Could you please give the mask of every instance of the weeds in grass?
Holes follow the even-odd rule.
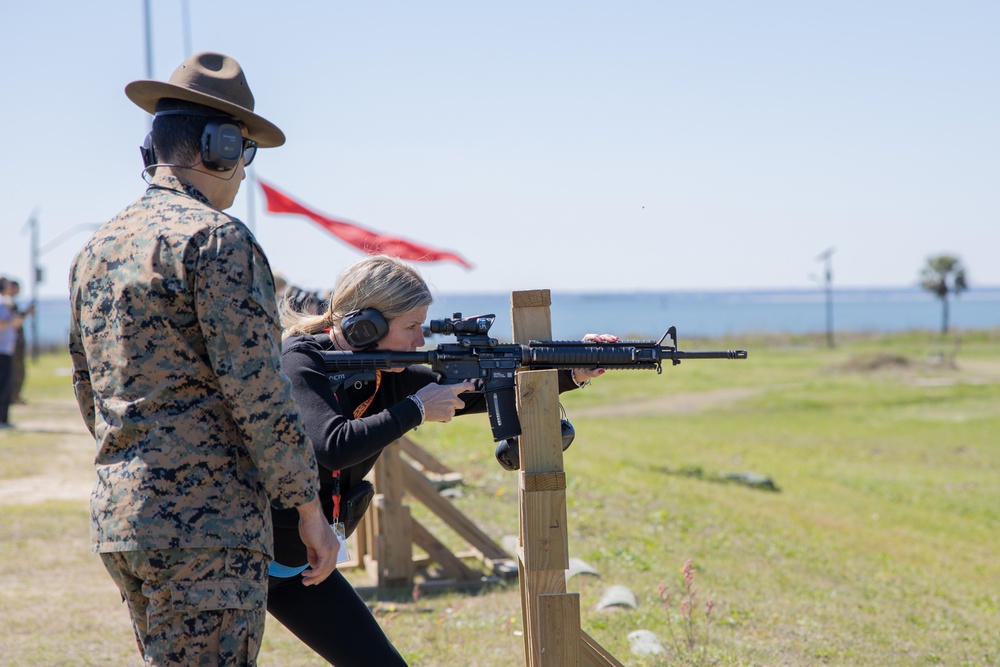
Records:
[[[694,581],[697,570],[693,565],[692,559],[687,559],[681,570],[683,585],[679,598],[679,608],[677,612],[671,611],[674,600],[674,594],[667,580],[661,580],[658,587],[659,594],[667,620],[668,632],[674,655],[688,663],[700,665],[705,664],[713,620],[712,616],[714,601],[710,599],[704,604],[704,633],[698,630],[702,613],[696,613],[696,599],[698,591]]]

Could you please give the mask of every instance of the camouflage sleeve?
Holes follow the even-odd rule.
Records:
[[[80,412],[91,435],[95,437],[95,405],[89,370],[82,340],[79,319],[78,303],[74,293],[75,279],[71,272],[71,317],[69,333],[69,349],[72,366],[72,378],[74,391]]]
[[[209,358],[248,450],[259,472],[261,481],[272,504],[279,509],[296,507],[315,499],[318,489],[318,476],[312,444],[306,436],[291,394],[290,383],[280,370],[280,333],[271,271],[262,251],[242,224],[235,222],[215,228],[199,251],[194,285],[198,319],[205,338]]]

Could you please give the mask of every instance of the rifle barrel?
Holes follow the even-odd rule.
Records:
[[[687,359],[723,359],[738,360],[747,359],[748,354],[746,350],[722,350],[718,351],[695,351],[691,352],[677,351],[669,356],[680,360]]]

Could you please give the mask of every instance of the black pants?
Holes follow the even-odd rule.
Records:
[[[12,355],[0,354],[0,423],[7,423],[9,406],[11,398],[13,359]]]
[[[335,571],[325,580],[317,586],[303,586],[301,575],[286,579],[269,578],[267,609],[278,621],[319,655],[337,667],[406,667],[406,663],[395,649],[362,599],[339,571]]]

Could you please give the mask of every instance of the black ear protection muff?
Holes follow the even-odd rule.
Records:
[[[150,171],[150,175],[155,175],[155,169],[150,169],[151,166],[157,164],[152,142],[152,132],[149,132],[145,138],[143,143],[140,147],[140,151],[145,168]]]
[[[515,471],[520,470],[519,442],[517,436],[502,441],[496,446],[495,455],[498,462],[504,470]],[[563,407],[560,403],[561,418],[560,425],[563,452],[567,450],[575,438],[575,429],[567,417]]]
[[[244,149],[244,140],[241,129],[234,118],[191,110],[166,110],[157,112],[154,116],[177,115],[202,116],[210,118],[205,125],[200,142],[202,162],[207,168],[219,171],[230,171],[238,165]],[[152,143],[152,134],[150,131],[140,149],[144,164],[147,169],[157,163]]]
[[[234,169],[239,163],[243,150],[243,138],[241,128],[229,119],[212,119],[207,122],[201,138],[202,162],[206,167],[220,171],[228,171]]]
[[[373,308],[366,308],[348,312],[341,321],[340,328],[346,342],[354,348],[366,348],[375,344],[387,334],[389,329],[389,324],[381,312]]]

